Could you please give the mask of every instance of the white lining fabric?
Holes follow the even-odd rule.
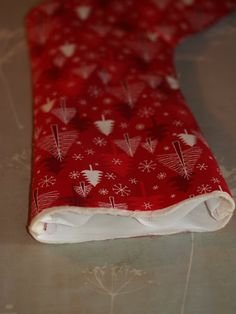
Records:
[[[235,208],[235,203],[228,193],[220,191],[214,191],[214,192],[190,198],[167,208],[151,211],[132,211],[109,208],[89,208],[69,206],[52,207],[44,210],[33,219],[29,227],[29,231],[34,238],[39,241],[45,243],[74,243],[90,241],[111,239],[153,235],[163,235],[189,231],[190,232],[199,232],[214,231],[223,227],[227,224],[231,217]]]

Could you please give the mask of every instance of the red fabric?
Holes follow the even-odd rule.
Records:
[[[96,208],[105,207],[134,211],[138,210],[145,211],[162,209],[192,197],[218,190],[229,191],[225,182],[221,175],[216,161],[200,132],[199,128],[179,89],[173,62],[173,50],[179,42],[188,36],[205,28],[225,15],[235,7],[236,1],[216,0],[187,0],[183,1],[169,0],[81,0],[47,1],[31,11],[27,18],[27,23],[33,78],[34,112],[34,125],[32,191],[32,208],[30,214],[30,220],[45,208],[66,205]]]

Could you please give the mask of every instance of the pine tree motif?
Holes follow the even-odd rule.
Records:
[[[66,106],[66,102],[64,97],[61,101],[60,106],[60,108],[55,108],[57,109],[52,110],[52,114],[53,114],[61,121],[65,124],[67,125],[76,114],[76,109],[74,108],[67,108]]]
[[[201,133],[196,131],[193,131],[193,134],[198,138],[199,138],[202,143],[209,148],[209,145]]]
[[[115,200],[113,196],[109,196],[109,201],[108,203],[104,202],[99,202],[99,207],[102,207],[114,209],[119,209],[124,210],[128,208],[128,205],[125,203],[115,203]]]
[[[158,34],[155,32],[147,32],[147,37],[150,41],[155,42],[158,40]]]
[[[182,150],[179,141],[174,141],[176,142],[172,142],[175,152],[175,153],[161,155],[157,157],[157,160],[164,165],[170,169],[176,172],[180,175],[184,177],[185,179],[189,179],[192,174],[197,161],[202,153],[202,149],[198,147],[192,147],[185,150]]]
[[[155,152],[156,147],[158,143],[158,142],[155,138],[155,140],[150,139],[152,138],[148,138],[147,137],[146,142],[142,143],[141,146],[152,154]]]
[[[122,101],[126,103],[132,108],[133,108],[135,104],[138,100],[145,86],[145,84],[141,82],[129,84],[125,81],[124,80],[121,87],[114,87],[109,89],[110,93]]]
[[[129,136],[126,132],[124,135],[124,141],[123,139],[115,140],[114,142],[118,147],[124,151],[131,157],[133,157],[141,141],[141,137],[139,136],[138,136],[131,138]]]
[[[72,43],[67,43],[59,47],[60,52],[66,57],[68,57],[66,58],[72,57],[75,52],[76,48],[76,45]]]
[[[51,99],[47,98],[46,101],[47,102],[40,107],[40,108],[42,111],[46,113],[50,112],[54,105],[55,101],[55,99]]]
[[[57,55],[53,60],[53,64],[58,68],[62,68],[64,65],[66,61],[66,58],[62,55]]]
[[[111,78],[111,76],[109,72],[107,70],[103,69],[98,72],[98,76],[101,80],[104,85],[106,85],[110,82]]]
[[[94,123],[98,129],[101,133],[108,136],[111,132],[112,133],[115,121],[110,119],[106,120],[104,115],[102,115],[102,120],[95,121]]]
[[[80,182],[79,186],[74,186],[74,189],[76,193],[80,195],[80,196],[84,198],[87,197],[87,196],[90,192],[92,188],[92,185],[88,184],[87,186],[83,180],[82,182]]]
[[[103,172],[99,170],[94,170],[92,167],[92,165],[89,165],[89,170],[85,170],[81,171],[81,172],[85,178],[91,185],[95,186],[99,183],[100,183],[102,176]]]
[[[76,12],[78,17],[83,21],[87,20],[89,17],[91,13],[91,7],[89,6],[84,5],[76,7]]]
[[[35,24],[31,29],[29,34],[32,41],[35,42],[40,45],[44,45],[47,41],[51,33],[55,27],[56,26],[56,22],[55,21],[53,22],[51,18],[48,16],[44,16],[46,15],[42,12],[40,15],[39,13],[35,21]]]
[[[62,161],[65,156],[70,148],[77,138],[78,135],[76,131],[71,131],[59,132],[58,130],[58,126],[57,124],[53,124],[52,126],[51,124],[51,131],[52,135],[47,136],[43,138],[39,141],[38,146],[42,149],[50,153],[52,156],[60,161]]]
[[[166,41],[169,42],[171,41],[175,32],[175,28],[174,26],[166,25],[160,25],[159,27],[158,25],[156,32],[157,30],[158,35]]]
[[[142,75],[141,77],[152,89],[156,89],[162,82],[162,77],[158,75],[154,75],[150,74],[151,75],[145,74],[147,75]]]
[[[89,78],[92,73],[93,73],[96,68],[96,65],[94,64],[84,64],[79,67],[80,68],[75,68],[73,71],[75,74],[86,80],[87,79]]]
[[[59,195],[59,192],[57,191],[52,191],[40,194],[39,196],[39,193],[38,188],[33,191],[33,204],[32,202],[33,215],[37,214],[38,213],[44,209],[49,207],[54,201],[58,199]]]
[[[191,146],[191,147],[195,145],[197,141],[197,137],[195,135],[191,134],[188,133],[186,129],[185,130],[184,129],[185,133],[182,133],[178,135],[179,139],[181,139],[183,143],[184,143],[189,146]]]
[[[166,80],[169,85],[171,89],[175,90],[179,89],[179,84],[177,79],[172,76],[168,75],[166,76]]]
[[[57,4],[59,3],[46,3],[42,6],[42,10],[49,15],[51,15],[55,12],[59,5]]]

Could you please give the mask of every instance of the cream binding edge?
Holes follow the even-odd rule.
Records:
[[[150,211],[134,211],[111,208],[107,208],[95,207],[91,208],[71,206],[62,206],[52,207],[45,209],[33,218],[28,228],[31,235],[37,240],[44,243],[73,243],[100,240],[150,235],[160,235],[177,233],[186,231],[193,232],[215,231],[224,227],[229,221],[235,208],[235,204],[233,199],[228,193],[221,191],[213,191],[213,192],[193,197],[168,207],[161,209]],[[127,227],[128,219],[124,220],[123,218],[129,218],[136,220],[136,224],[140,224],[135,227],[137,230],[133,232],[129,232],[126,228],[120,233],[114,232],[111,225],[113,220],[114,225],[120,220],[118,227],[123,225]],[[181,218],[183,221],[189,214],[197,216],[191,219],[200,220],[199,212],[202,211],[202,216],[204,220],[199,226],[194,226],[190,220],[186,225],[181,226]],[[100,220],[101,216],[103,217],[102,227],[99,231],[94,233],[93,230],[97,228],[95,220],[93,223],[95,227],[89,228],[93,231],[87,233],[84,231],[80,234],[80,230],[86,229],[90,221],[95,219]],[[45,224],[54,227],[60,226],[60,230],[56,236],[56,231],[47,234],[44,228]],[[76,224],[67,221],[70,215],[73,221],[74,213],[79,218],[82,214],[82,223]],[[111,226],[112,231],[106,234],[104,228],[104,223],[107,219],[108,230]],[[129,219],[129,223],[132,230],[134,223]],[[69,232],[76,234],[69,237],[68,236]],[[204,225],[206,216],[209,221]],[[214,221],[216,226],[210,226]],[[65,225],[60,221],[66,221]],[[176,226],[178,222],[180,226]],[[205,212],[208,212],[207,217]]]

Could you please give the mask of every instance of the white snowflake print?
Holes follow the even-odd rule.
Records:
[[[164,150],[167,151],[170,149],[169,146],[164,146]]]
[[[72,158],[77,161],[77,160],[81,160],[80,161],[85,157],[80,154],[75,154],[77,153],[73,154]]]
[[[108,194],[108,190],[105,188],[103,188],[99,190],[99,194],[103,195],[107,195]]]
[[[95,137],[93,140],[94,144],[101,147],[104,146],[106,146],[107,142],[104,138],[100,137]]]
[[[144,201],[143,206],[146,210],[148,209],[152,209],[153,204],[152,204],[149,202],[145,202]]]
[[[95,151],[92,149],[88,149],[84,151],[88,154],[86,155],[94,155]]]
[[[139,181],[135,178],[130,178],[129,181],[130,183],[136,185],[138,182]]]
[[[73,172],[72,170],[69,174],[69,178],[74,179],[78,179],[80,175],[80,172],[75,170]]]
[[[138,113],[139,117],[144,118],[151,118],[149,117],[153,116],[154,112],[155,112],[153,108],[152,107],[148,107],[146,106],[144,107],[139,109]]]
[[[140,130],[140,131],[144,129],[145,127],[145,125],[140,123],[141,124],[137,124],[135,128],[137,129],[135,130]]]
[[[211,192],[212,189],[210,185],[208,184],[200,184],[202,185],[198,186],[197,191],[198,193],[203,194]]]
[[[128,124],[125,122],[121,122],[120,124],[120,128],[123,129],[124,129],[128,128]]]
[[[122,196],[127,196],[129,195],[131,191],[130,190],[127,186],[123,186],[123,185],[119,183],[120,184],[117,184],[113,186],[113,190],[115,193],[116,194]]]
[[[112,161],[113,164],[116,165],[121,165],[123,161],[117,158],[113,158]]]
[[[56,181],[55,177],[46,175],[44,177],[40,179],[39,184],[40,187],[46,187],[53,186],[56,182]]]
[[[114,173],[108,173],[108,171],[105,175],[105,177],[109,180],[115,180],[116,176]]]
[[[146,160],[143,160],[145,161],[139,163],[138,169],[142,171],[143,172],[145,172],[149,173],[155,170],[156,166],[156,162],[155,164],[151,159],[150,161]]]
[[[207,169],[209,167],[204,163],[200,163],[198,164],[197,164],[196,168],[200,170],[201,171],[203,171]]]
[[[170,194],[172,195],[169,197],[174,198],[177,196],[175,194]]]
[[[211,181],[216,184],[220,183],[220,180],[218,178],[214,177],[213,178],[212,176]]]
[[[159,186],[158,185],[154,185],[152,189],[155,191],[158,190]]]
[[[167,176],[165,172],[160,172],[159,174],[158,172],[157,178],[160,180],[164,180],[166,177]]]
[[[179,127],[183,126],[183,122],[179,120],[174,120],[173,123],[173,125],[177,126],[175,127]]]

